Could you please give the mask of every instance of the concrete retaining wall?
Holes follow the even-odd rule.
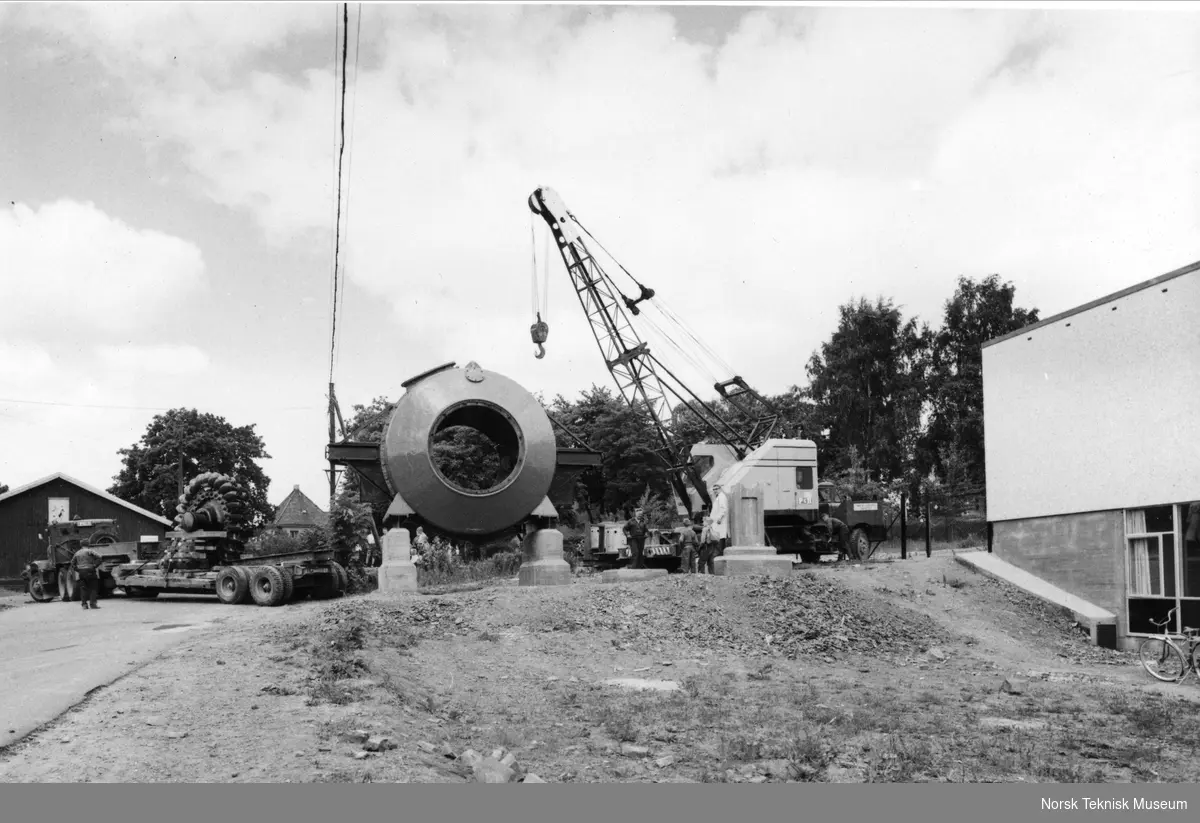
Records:
[[[1068,592],[1118,615],[1117,632],[1123,637],[1126,620],[1123,513],[1119,510],[994,522],[993,551],[1000,558]]]

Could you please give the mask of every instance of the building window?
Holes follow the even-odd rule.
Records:
[[[1186,538],[1191,534],[1189,513],[1199,510],[1186,504],[1158,506],[1125,511],[1128,633],[1133,634],[1151,634],[1160,631],[1153,621],[1164,621],[1172,609],[1176,610],[1170,630],[1177,632],[1184,626],[1200,625],[1200,546]]]

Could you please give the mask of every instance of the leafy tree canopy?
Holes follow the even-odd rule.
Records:
[[[181,463],[184,483],[203,472],[216,472],[234,475],[244,483],[250,495],[249,526],[258,527],[274,519],[274,509],[267,500],[268,479],[256,461],[269,458],[261,438],[254,430],[254,425],[235,427],[219,416],[179,407],[155,416],[140,440],[130,447],[119,450],[123,465],[108,492],[167,518],[175,517],[178,500]]]

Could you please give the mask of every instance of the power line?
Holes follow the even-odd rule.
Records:
[[[355,40],[354,81],[350,106],[350,126],[348,144],[346,148],[345,207],[343,238],[346,245],[346,259],[342,265],[342,275],[340,287],[340,296],[335,293],[335,300],[337,304],[336,312],[344,314],[346,270],[349,266],[350,248],[349,244],[350,216],[352,201],[353,161],[353,153],[357,106],[357,95],[359,63],[361,43],[362,4],[358,2]],[[340,355],[340,336],[335,334],[335,362]]]
[[[346,71],[348,57],[348,4],[343,4],[342,27],[341,91],[340,98],[340,142],[338,152],[337,193],[337,206],[335,218],[335,242],[333,276],[333,303],[331,315],[331,336],[329,382],[333,382],[334,361],[336,348],[337,324],[337,304],[341,235],[341,228],[343,163],[345,148]]]
[[[101,409],[120,410],[157,411],[168,411],[182,406],[171,406],[155,407],[73,403],[5,398],[0,398],[0,403],[61,407]],[[324,406],[291,406],[270,408],[258,407],[265,411],[283,411],[322,410]]]

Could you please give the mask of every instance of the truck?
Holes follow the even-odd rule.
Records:
[[[139,542],[119,541],[118,522],[114,519],[77,519],[48,525],[47,553],[45,558],[32,561],[23,572],[26,590],[33,601],[46,603],[60,597],[63,602],[79,602],[80,596],[76,576],[69,566],[74,553],[85,547],[93,550],[103,558],[99,570],[100,583],[99,596],[109,596],[116,587],[112,571],[121,564],[135,561],[144,550]]]
[[[215,595],[220,602],[228,604],[252,603],[272,607],[303,598],[326,599],[341,596],[348,588],[349,578],[345,568],[334,559],[334,550],[294,551],[266,555],[246,556],[245,551],[249,530],[244,527],[246,492],[239,482],[229,475],[206,473],[194,478],[181,497],[174,529],[166,534],[167,546],[158,558],[117,564],[111,571],[114,587],[130,598],[154,598],[163,593]]]
[[[780,554],[792,554],[810,563],[839,552],[819,517],[821,503],[817,469],[817,445],[811,440],[775,436],[781,415],[774,405],[737,374],[713,384],[719,401],[706,401],[668,365],[662,362],[636,329],[633,318],[646,313],[646,326],[656,331],[666,346],[710,373],[730,371],[657,293],[616,262],[617,268],[630,280],[635,297],[623,292],[615,276],[604,269],[592,252],[592,245],[608,254],[552,188],[539,187],[527,198],[530,211],[546,222],[606,365],[627,404],[646,413],[654,427],[661,447],[657,450],[679,506],[693,523],[712,508],[714,484],[720,483],[725,493],[736,484],[761,486],[765,495],[763,512],[766,540]],[[874,539],[886,539],[873,522],[857,517],[843,520],[856,531],[852,538],[861,551]],[[530,331],[542,357],[549,329],[539,316]],[[683,423],[693,423],[703,432],[702,441],[687,448]],[[865,513],[875,501],[851,501],[849,511]],[[678,567],[679,548],[671,540],[668,544]],[[667,551],[656,546],[656,563],[662,563]]]
[[[598,571],[626,567],[632,558],[632,552],[624,532],[624,521],[603,521],[590,525],[589,536],[583,556],[583,564]],[[644,562],[648,568],[664,568],[672,572],[680,568],[680,557],[675,534],[670,530],[651,528],[647,534],[643,555]]]

